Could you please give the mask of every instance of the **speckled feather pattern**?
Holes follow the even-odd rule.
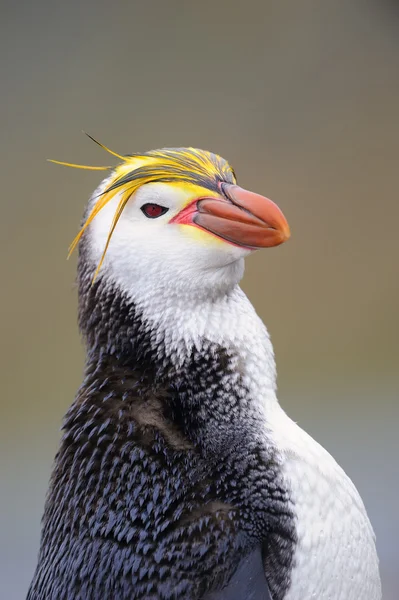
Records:
[[[225,349],[209,343],[191,354],[178,371],[167,361],[156,360],[165,349],[152,347],[134,309],[114,292],[95,284],[84,296],[80,317],[85,329],[90,350],[85,380],[65,420],[62,444],[57,456],[45,512],[41,552],[38,568],[29,595],[30,599],[100,599],[108,596],[119,600],[170,598],[194,600],[223,587],[230,579],[241,559],[256,547],[263,549],[264,561],[274,565],[268,584],[276,589],[275,599],[283,598],[283,590],[288,587],[295,535],[289,499],[282,483],[273,447],[265,449],[251,432],[257,426],[256,419],[245,421],[245,389],[231,398],[230,405],[217,401],[219,395],[224,397],[227,378],[231,376],[237,389],[244,386],[233,368],[236,361]]]

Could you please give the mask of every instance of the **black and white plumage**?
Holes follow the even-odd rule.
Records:
[[[354,486],[330,455],[288,418],[279,405],[275,393],[275,364],[268,332],[238,285],[243,273],[243,259],[254,249],[238,241],[248,235],[248,210],[235,199],[248,200],[255,214],[262,197],[237,193],[234,180],[226,181],[228,169],[215,175],[230,187],[217,186],[209,165],[204,170],[202,180],[186,166],[187,182],[160,179],[139,186],[125,204],[94,284],[92,280],[102,256],[120,197],[116,193],[100,210],[81,238],[79,250],[79,322],[88,348],[85,379],[65,419],[63,440],[57,455],[46,505],[38,565],[28,595],[28,600],[168,600],[380,600],[381,592],[373,533],[362,502]],[[115,180],[115,173],[93,194],[89,211]],[[238,230],[216,220],[229,218],[232,203],[237,214]],[[197,221],[193,213],[209,195],[205,219]],[[167,209],[157,219],[145,213],[148,204]],[[183,163],[189,151],[180,150]],[[214,204],[219,196],[224,206]]]

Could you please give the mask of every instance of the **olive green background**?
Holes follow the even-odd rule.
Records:
[[[83,128],[122,154],[165,146],[193,145],[218,152],[233,164],[241,185],[270,197],[281,206],[291,225],[292,239],[282,247],[260,252],[249,259],[243,286],[270,329],[275,347],[279,376],[279,399],[288,412],[335,456],[359,487],[376,531],[386,600],[399,597],[398,341],[399,259],[399,4],[391,0],[248,0],[156,1],[48,0],[8,2],[1,1],[0,145],[1,192],[0,249],[1,272],[0,597],[9,600],[24,598],[35,564],[43,502],[63,416],[81,379],[84,355],[76,324],[75,258],[65,262],[67,246],[77,231],[85,201],[102,174],[69,170],[46,163],[46,157],[91,164],[109,164],[110,158],[80,133]]]

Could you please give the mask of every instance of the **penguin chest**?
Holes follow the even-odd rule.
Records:
[[[295,600],[299,598],[315,598],[322,600],[381,600],[381,588],[374,534],[363,503],[353,483],[328,452],[282,413],[274,422],[273,439],[275,445],[279,448],[280,466],[285,488],[290,497],[295,523],[295,542],[289,587],[283,600]]]

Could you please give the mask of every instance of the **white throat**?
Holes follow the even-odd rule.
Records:
[[[170,292],[168,296],[155,294],[149,290],[142,296],[142,288],[138,294],[131,293],[135,303],[143,314],[145,322],[163,338],[167,352],[177,366],[181,365],[187,355],[193,348],[198,349],[205,343],[217,344],[227,349],[233,349],[239,358],[237,368],[254,397],[266,394],[275,398],[275,386],[276,376],[273,349],[267,330],[244,293],[238,285],[234,285],[228,292],[211,298],[197,295],[193,297],[190,291],[186,294],[180,290],[176,293]]]

